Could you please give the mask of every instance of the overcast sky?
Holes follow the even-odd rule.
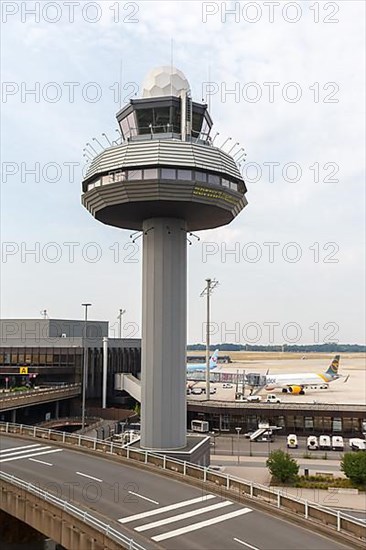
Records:
[[[188,342],[203,342],[204,300],[199,296],[207,276],[220,280],[212,301],[212,341],[263,343],[365,342],[364,228],[365,224],[364,141],[364,1],[319,2],[227,2],[225,7],[237,10],[226,14],[223,2],[2,2],[2,206],[1,317],[38,317],[45,307],[52,318],[81,318],[81,302],[92,302],[90,317],[115,323],[119,308],[125,308],[124,335],[139,336],[141,320],[141,244],[131,245],[130,232],[99,224],[80,204],[84,145],[95,137],[104,143],[103,131],[112,139],[117,138],[115,115],[121,104],[117,88],[122,77],[122,105],[137,93],[146,73],[154,66],[170,65],[172,38],[174,64],[187,75],[194,100],[208,99],[206,83],[211,80],[210,108],[219,147],[231,136],[224,150],[245,148],[248,160],[242,167],[248,190],[248,205],[230,226],[201,233],[188,249]],[[41,11],[35,15],[29,12],[37,3]]]

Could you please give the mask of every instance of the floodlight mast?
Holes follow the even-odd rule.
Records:
[[[208,278],[206,281],[206,286],[201,293],[201,297],[206,295],[206,399],[209,400],[210,398],[210,298],[211,294],[214,289],[219,283],[217,280]]]
[[[167,450],[184,448],[186,444],[186,390],[187,233],[219,227],[230,223],[246,205],[246,187],[236,163],[229,154],[214,146],[210,134],[213,123],[205,104],[192,101],[190,86],[184,74],[172,65],[151,70],[143,85],[142,99],[134,98],[116,114],[121,133],[121,142],[97,155],[89,164],[83,184],[82,203],[96,219],[105,224],[142,233],[143,250],[142,263],[143,280],[142,303],[141,416],[141,447],[146,449]]]

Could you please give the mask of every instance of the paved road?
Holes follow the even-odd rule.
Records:
[[[79,451],[67,450],[46,442],[17,439],[7,436],[1,436],[0,470],[39,485],[43,489],[57,493],[60,497],[77,502],[109,518],[112,525],[141,543],[141,536],[145,536],[144,545],[150,549],[153,541],[163,548],[179,550],[205,549],[210,550],[242,550],[248,548],[254,550],[336,550],[351,548],[258,510],[253,506],[242,505],[157,474],[118,464],[100,457],[95,457]]]

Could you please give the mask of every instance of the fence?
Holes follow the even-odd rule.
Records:
[[[79,449],[88,449],[92,451],[105,453],[155,467],[170,471],[205,484],[213,483],[217,488],[221,488],[231,492],[233,497],[238,501],[243,496],[287,512],[315,523],[320,524],[352,537],[357,541],[364,541],[366,537],[366,526],[363,521],[353,518],[342,512],[333,510],[312,502],[286,494],[283,490],[275,489],[250,481],[212,470],[208,467],[201,467],[188,462],[170,458],[165,455],[161,455],[129,447],[125,447],[117,443],[94,439],[84,436],[49,430],[35,426],[28,426],[0,421],[0,433],[16,434],[49,440],[75,446]]]

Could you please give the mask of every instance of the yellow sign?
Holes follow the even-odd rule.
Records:
[[[19,369],[19,373],[23,375],[27,375],[28,373],[28,367],[20,367]]]

